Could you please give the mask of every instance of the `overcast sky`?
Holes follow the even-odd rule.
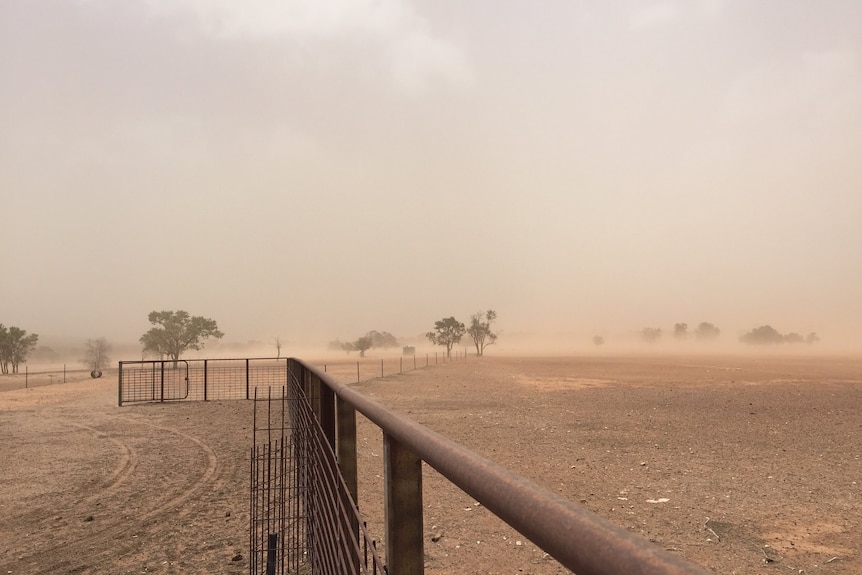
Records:
[[[496,309],[504,333],[607,335],[683,322],[712,321],[731,337],[765,323],[783,332],[818,332],[826,343],[862,333],[862,3],[855,0],[749,0],[470,2],[375,0],[4,0],[0,5],[0,322],[40,334],[134,342],[146,330],[149,311],[182,309],[217,320],[228,341],[353,339],[373,328],[403,337],[423,333],[446,315],[465,321],[479,309]]]

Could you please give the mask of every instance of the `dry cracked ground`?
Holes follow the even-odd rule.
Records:
[[[862,357],[755,356],[501,357],[472,358],[351,385],[357,390],[606,518],[717,573],[862,573]],[[248,573],[248,484],[253,405],[246,401],[152,404],[117,407],[116,379],[108,378],[0,391],[0,574]],[[424,479],[426,573],[565,574],[563,567],[428,467]],[[360,503],[372,529],[381,534],[382,447],[380,430],[359,418]],[[21,387],[10,379],[0,379],[0,387]]]

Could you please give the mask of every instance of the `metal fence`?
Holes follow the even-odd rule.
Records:
[[[319,424],[313,408],[319,401],[312,386],[294,369],[285,388],[258,389],[254,399],[254,440],[251,455],[250,506],[250,574],[255,575],[282,575],[286,573],[333,574],[343,575],[376,574],[385,572],[374,542],[367,532],[356,505],[356,485],[349,486],[340,472],[338,459]]]
[[[422,461],[578,575],[606,575],[625,573],[644,575],[707,575],[707,571],[476,454],[350,388],[319,367],[296,359],[178,361],[120,362],[120,402],[184,399],[255,399],[255,419],[250,471],[250,574],[281,575],[285,573],[327,575],[390,573],[394,575],[419,575],[424,573]],[[384,493],[384,561],[378,556],[377,546],[365,530],[356,507],[358,481],[356,427],[357,412],[381,429],[383,435]]]
[[[422,470],[423,461],[560,562],[566,568],[581,575],[607,575],[623,573],[646,575],[705,575],[709,572],[606,520],[536,484],[493,463],[417,423],[398,414],[332,378],[328,373],[294,358],[289,363],[290,380],[303,392],[297,394],[295,420],[313,415],[313,421],[302,426],[309,433],[292,437],[298,484],[306,487],[299,493],[300,505],[297,517],[305,517],[305,546],[294,547],[293,552],[309,559],[310,573],[328,575],[357,572],[355,552],[338,555],[339,549],[349,545],[342,539],[357,531],[343,527],[354,519],[332,487],[331,473],[337,464],[339,481],[356,502],[357,468],[356,445],[356,412],[360,413],[382,430],[384,443],[384,539],[386,574],[417,575],[424,573]],[[323,557],[343,557],[342,563],[315,561]],[[318,451],[327,455],[311,457]]]
[[[118,372],[118,404],[189,400],[198,401],[240,399],[253,399],[256,389],[282,388],[287,386],[287,358],[242,358],[238,359],[207,359],[120,361]],[[466,360],[466,352],[456,351],[450,359],[439,353],[416,356],[375,359],[365,358],[358,360],[331,360],[315,363],[320,368],[341,381],[362,381],[410,371],[447,362]]]
[[[126,361],[119,362],[118,385],[118,405],[137,402],[156,402],[186,400],[204,400],[252,399],[257,388],[284,388],[287,384],[287,358],[246,358],[237,359],[170,360]]]

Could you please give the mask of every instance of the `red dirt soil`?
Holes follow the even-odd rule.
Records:
[[[862,447],[862,359],[807,357],[646,357],[474,358],[351,385],[361,392],[612,521],[717,573],[862,573]],[[117,407],[116,374],[106,374],[103,379],[0,392],[0,573],[246,573],[248,569],[248,481],[252,426],[252,402],[171,403]],[[565,569],[426,465],[424,480],[426,573],[566,573]],[[375,533],[382,534],[382,451],[380,430],[359,417],[360,505]]]

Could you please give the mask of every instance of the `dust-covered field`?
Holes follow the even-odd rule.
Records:
[[[634,532],[719,573],[862,573],[862,460],[862,359],[782,356],[632,357],[470,358],[351,385],[375,399]],[[0,392],[0,573],[246,573],[248,569],[248,481],[252,426],[252,402],[173,403],[117,407],[116,375]],[[558,564],[428,467],[424,479],[427,573],[564,573]],[[379,430],[359,418],[360,504],[372,527],[381,533],[382,446]]]

